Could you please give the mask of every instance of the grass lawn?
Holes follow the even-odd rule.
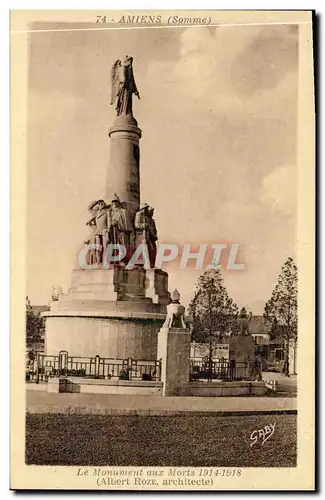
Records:
[[[26,414],[26,463],[39,465],[122,466],[203,466],[220,467],[224,466],[243,467],[296,467],[296,415],[216,416],[114,416],[43,414]],[[251,433],[275,422],[275,433],[262,445],[261,440],[251,447]]]

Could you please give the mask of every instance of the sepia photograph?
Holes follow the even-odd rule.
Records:
[[[314,130],[312,11],[174,12],[11,11],[12,117],[12,186],[21,185],[12,191],[12,254],[20,256],[21,273],[12,272],[13,318],[11,339],[12,365],[18,368],[12,377],[12,488],[128,490],[313,489],[314,339]],[[307,466],[305,478],[298,471]]]

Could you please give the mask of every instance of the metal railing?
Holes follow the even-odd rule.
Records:
[[[58,355],[54,356],[46,355],[42,353],[38,353],[33,370],[29,371],[31,380],[40,381],[47,381],[49,377],[70,376],[107,380],[111,379],[132,380],[160,381],[161,377],[161,360],[136,360],[132,358],[120,359],[101,357],[97,355],[94,357],[85,357],[69,356],[67,351],[61,351]]]
[[[248,371],[249,367],[248,363],[242,362],[237,362],[234,360],[230,360],[223,358],[210,361],[207,356],[204,358],[191,358],[190,363],[190,380],[224,380],[228,381],[243,380],[248,377]]]

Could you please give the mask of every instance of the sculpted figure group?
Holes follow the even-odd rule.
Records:
[[[89,238],[85,243],[90,246],[87,255],[87,263],[91,265],[96,263],[101,265],[107,252],[108,245],[123,245],[126,250],[125,256],[121,259],[121,263],[127,263],[130,259],[138,246],[145,243],[148,252],[150,267],[154,267],[156,258],[157,248],[156,250],[157,232],[156,225],[153,218],[154,208],[145,203],[141,205],[133,218],[121,200],[115,193],[110,205],[107,205],[103,199],[97,200],[91,203],[88,208],[92,216],[86,225],[89,226]]]

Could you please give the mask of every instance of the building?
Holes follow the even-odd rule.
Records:
[[[250,332],[254,339],[255,344],[260,347],[260,353],[266,361],[266,365],[265,368],[271,371],[282,371],[283,369],[285,357],[285,352],[284,341],[282,337],[277,337],[272,339],[264,319],[261,315],[252,316],[250,326]],[[297,361],[296,357],[297,349],[297,341],[292,338],[289,342],[289,374],[297,374]]]
[[[270,343],[271,337],[268,326],[266,324],[264,319],[262,315],[253,315],[251,319],[250,324],[249,330],[253,337],[254,342],[257,346],[261,346],[265,347],[268,352],[268,347]]]
[[[269,330],[269,328],[264,319],[263,315],[253,315],[250,322],[249,331],[252,336],[257,349],[255,350],[261,355],[263,362],[263,370],[276,371],[282,372],[283,368],[285,356],[284,342],[282,338],[278,338],[272,339]],[[297,351],[297,342],[292,339],[289,343],[289,370],[290,374],[297,374],[297,369],[296,353]],[[209,349],[208,344],[191,342],[191,358],[202,358],[208,355]],[[216,344],[213,348],[213,359],[228,358],[229,356],[229,345],[227,352],[226,344]]]
[[[209,356],[209,346],[207,343],[203,343],[191,342],[191,346],[190,355],[191,359],[201,359]],[[212,349],[212,360],[223,359],[229,359],[229,343],[216,343],[218,344],[213,344]]]

